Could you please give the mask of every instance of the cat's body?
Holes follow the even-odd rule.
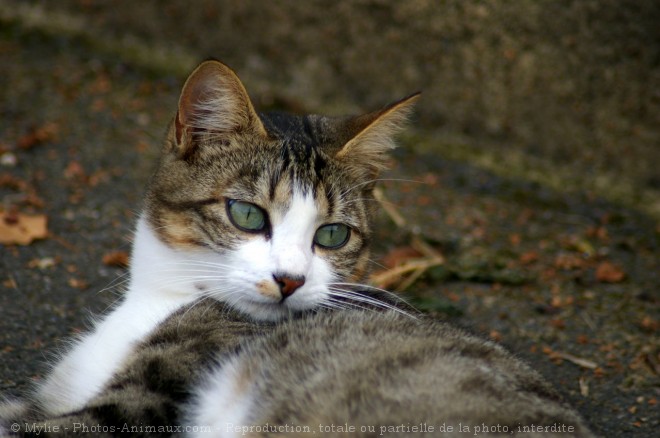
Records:
[[[257,115],[240,81],[228,67],[210,60],[200,65],[186,82],[158,166],[147,193],[145,209],[138,223],[131,263],[131,280],[123,300],[64,356],[27,402],[7,408],[1,418],[27,426],[26,420],[64,425],[76,423],[107,425],[181,425],[185,418],[192,426],[226,425],[213,431],[219,436],[242,435],[242,429],[229,430],[225,423],[243,426],[264,422],[352,422],[354,426],[379,426],[384,420],[419,422],[461,421],[465,425],[495,421],[512,427],[516,421],[571,423],[582,437],[589,435],[577,416],[559,403],[550,389],[535,373],[496,346],[442,325],[415,321],[395,299],[360,283],[367,271],[373,187],[393,145],[392,139],[407,117],[416,95],[360,117],[331,118],[320,116]],[[86,432],[69,428],[59,432]]]
[[[536,373],[496,344],[469,334],[448,324],[408,317],[392,311],[378,312],[347,310],[284,323],[273,332],[246,345],[239,353],[221,362],[221,366],[197,388],[195,400],[189,410],[187,425],[208,427],[194,435],[220,437],[273,436],[280,432],[287,436],[304,436],[315,433],[325,436],[431,436],[463,436],[468,431],[476,435],[504,436],[524,432],[522,426],[555,427],[556,435],[546,431],[528,436],[591,436],[587,428],[577,415],[561,401],[556,392]]]
[[[328,436],[348,436],[427,435],[463,436],[466,432],[498,431],[487,436],[507,436],[525,431],[524,426],[545,427],[564,433],[541,432],[524,436],[591,436],[583,422],[538,374],[495,344],[444,323],[408,316],[396,311],[350,310],[309,313],[278,323],[256,321],[208,299],[184,308],[169,318],[129,356],[123,369],[113,377],[104,391],[90,400],[83,409],[45,421],[36,413],[18,420],[23,429],[40,427],[44,436],[75,436],[88,432],[110,437],[125,432],[144,437],[155,432],[184,432],[196,436],[222,437],[241,436],[302,436],[313,432]]]

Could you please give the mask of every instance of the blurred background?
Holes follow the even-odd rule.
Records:
[[[441,153],[478,159],[498,172],[521,173],[557,187],[581,187],[620,202],[635,204],[659,217],[660,164],[660,7],[656,1],[634,0],[434,1],[345,0],[340,2],[283,0],[270,2],[232,0],[158,1],[61,0],[56,2],[38,1],[3,2],[3,16],[48,33],[70,36],[153,71],[183,77],[201,59],[217,57],[237,70],[261,107],[290,107],[301,110],[348,112],[378,106],[420,89],[425,93],[419,109],[419,125],[444,137]]]
[[[0,390],[17,393],[41,377],[44,355],[60,337],[85,327],[83,308],[101,312],[116,296],[129,254],[132,226],[166,126],[175,110],[181,83],[198,62],[210,57],[224,61],[239,74],[259,110],[344,114],[372,110],[419,90],[424,92],[413,122],[393,160],[393,171],[381,186],[394,212],[380,215],[375,268],[385,286],[404,289],[420,308],[474,329],[514,349],[550,378],[604,436],[654,436],[660,426],[660,305],[660,2],[653,0],[408,0],[281,1],[184,0],[0,0],[0,190],[5,220],[23,220],[22,214],[48,219],[48,231],[0,246],[2,265],[0,291]],[[427,262],[424,269],[406,271],[406,262]],[[396,280],[383,274],[402,267],[406,275]]]

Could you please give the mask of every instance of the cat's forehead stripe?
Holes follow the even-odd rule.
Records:
[[[327,135],[323,135],[323,130],[319,127],[320,119],[314,116],[296,116],[277,114],[262,114],[261,117],[267,130],[272,137],[280,141],[282,172],[288,171],[293,180],[299,180],[299,183],[308,186],[315,191],[323,170],[328,163],[321,150],[321,146],[328,142]]]
[[[260,117],[267,131],[273,138],[294,140],[297,144],[306,144],[310,148],[316,147],[325,140],[320,138],[321,129],[317,126],[319,122],[318,118],[309,115],[303,116],[299,116],[277,113],[271,113],[267,114],[260,114]]]

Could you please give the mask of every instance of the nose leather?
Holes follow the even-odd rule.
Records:
[[[301,276],[295,277],[289,276],[285,274],[274,274],[273,277],[275,281],[278,285],[280,289],[283,299],[291,295],[300,287],[305,283],[305,278]]]

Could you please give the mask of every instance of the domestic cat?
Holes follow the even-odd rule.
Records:
[[[368,263],[374,183],[387,162],[394,136],[406,121],[417,94],[366,115],[340,118],[257,114],[240,80],[229,68],[214,60],[201,64],[186,81],[137,227],[131,263],[131,281],[124,300],[73,347],[25,404],[6,407],[1,426],[18,425],[18,434],[114,436],[123,432],[134,436],[186,434],[205,436],[295,436],[315,432],[330,436],[433,435],[460,436],[488,431],[491,436],[519,434],[550,436],[558,429],[562,436],[592,436],[581,419],[538,374],[494,343],[417,314],[394,296],[362,284]]]
[[[144,211],[137,224],[131,260],[130,282],[122,301],[74,345],[53,368],[34,396],[39,410],[49,417],[80,409],[104,387],[140,341],[174,311],[200,298],[217,299],[257,320],[278,320],[296,313],[320,307],[344,307],[348,301],[374,301],[369,295],[381,292],[360,285],[360,293],[353,291],[367,272],[369,240],[372,232],[369,218],[374,207],[372,188],[387,159],[385,152],[395,146],[392,137],[401,129],[418,95],[414,95],[375,112],[356,117],[297,116],[257,114],[240,80],[227,66],[214,60],[200,64],[183,86],[175,118],[170,125],[158,165],[147,191]]]
[[[328,436],[472,436],[532,436],[593,437],[580,418],[537,373],[497,345],[449,325],[420,316],[416,318],[381,308],[310,312],[280,322],[256,321],[215,300],[205,300],[186,306],[164,321],[134,352],[104,390],[75,412],[48,418],[32,415],[13,420],[23,429],[46,436],[77,436],[91,433],[97,436],[142,436],[186,434],[190,436],[224,437],[235,436],[307,436],[312,433]]]

